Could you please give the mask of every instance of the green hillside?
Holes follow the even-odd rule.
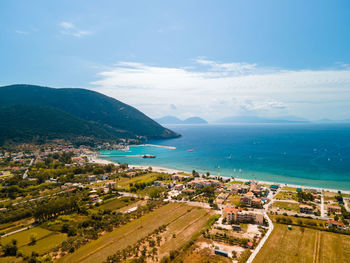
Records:
[[[0,107],[7,107],[17,105],[33,105],[52,108],[66,113],[68,115],[57,114],[57,111],[49,111],[45,117],[49,118],[49,115],[54,113],[61,118],[61,123],[67,123],[63,126],[77,127],[84,124],[86,128],[83,132],[92,136],[101,137],[109,136],[112,137],[118,136],[132,138],[157,139],[173,138],[179,136],[177,133],[165,128],[138,110],[117,100],[99,93],[90,90],[69,88],[59,89],[30,85],[13,85],[0,87]],[[45,122],[41,119],[36,119],[32,118],[28,128],[33,128],[31,124],[35,120],[38,126],[44,128],[40,131],[45,135]],[[52,129],[48,130],[50,136],[54,134],[54,130],[57,134],[61,133],[60,129],[57,130]],[[17,114],[13,107],[7,109],[12,111],[13,118]],[[20,137],[22,133],[16,130],[15,134]],[[35,116],[40,117],[37,107]],[[73,134],[79,135],[78,131]],[[13,137],[11,134],[4,135]],[[3,122],[3,115],[0,122]],[[14,128],[10,126],[8,129]]]
[[[124,134],[119,134],[109,128],[104,128],[73,116],[57,109],[43,106],[29,105],[14,105],[0,108],[0,144],[6,141],[21,142],[28,142],[40,139],[74,139],[78,136],[82,136],[94,139],[117,139],[119,135],[120,137]]]

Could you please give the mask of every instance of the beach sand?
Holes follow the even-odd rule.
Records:
[[[274,184],[279,185],[282,187],[286,186],[289,187],[308,189],[314,189],[320,191],[325,190],[323,191],[328,191],[337,193],[340,189],[332,189],[326,188],[314,187],[303,185],[297,185],[284,183],[280,183],[265,181],[255,180],[253,180],[261,184],[265,184],[269,185]],[[192,172],[173,169],[165,167],[148,165],[150,166],[144,165],[129,165],[130,168],[137,169],[147,169],[152,166],[152,171],[166,173],[170,174],[179,173],[185,172],[186,173],[192,174]],[[89,157],[89,162],[93,163],[106,164],[111,164],[109,163],[115,164],[114,162],[103,159],[98,158],[98,154],[97,156]],[[237,178],[234,178],[235,181],[239,181],[243,182],[254,181],[250,179]],[[350,191],[342,190],[340,191],[343,193],[350,194]],[[228,178],[230,177],[220,176],[223,178]],[[212,174],[211,174],[213,176],[217,176]]]

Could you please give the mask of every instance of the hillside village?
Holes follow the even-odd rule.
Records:
[[[8,262],[75,262],[79,256],[85,262],[83,255],[89,244],[97,250],[101,249],[105,262],[183,262],[208,260],[214,262],[252,262],[271,234],[275,226],[284,226],[291,231],[295,228],[305,228],[342,234],[349,234],[349,194],[316,189],[298,188],[277,184],[269,184],[233,178],[218,177],[209,173],[201,174],[195,171],[191,173],[182,172],[172,173],[152,171],[152,167],[142,169],[130,167],[126,164],[100,163],[96,156],[96,150],[107,146],[103,145],[93,149],[87,146],[76,148],[72,144],[46,145],[40,148],[24,146],[13,150],[3,149],[0,155],[0,177],[1,183],[0,198],[0,225],[2,254],[0,260]],[[126,241],[125,245],[113,246],[113,243],[105,243],[120,237],[118,231],[122,231],[138,221],[145,231],[139,239]],[[95,241],[106,244],[100,247]],[[125,147],[121,144],[112,147]],[[97,253],[95,258],[103,256]]]

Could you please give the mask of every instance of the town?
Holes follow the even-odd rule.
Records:
[[[12,149],[2,149],[0,156],[0,178],[1,182],[0,205],[1,262],[180,262],[265,262],[267,258],[272,262],[278,262],[278,258],[283,256],[287,263],[302,257],[315,262],[334,262],[338,252],[327,245],[335,242],[349,253],[350,231],[349,194],[327,190],[298,187],[216,176],[209,173],[201,174],[194,170],[190,173],[182,172],[156,171],[150,167],[143,169],[125,164],[107,163],[97,158],[96,151],[107,145],[95,147],[85,146],[76,147],[66,142],[40,146],[26,145]],[[295,238],[300,239],[301,245],[291,246]],[[112,146],[122,148],[125,144]]]

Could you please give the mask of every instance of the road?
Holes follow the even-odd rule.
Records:
[[[22,177],[24,179],[25,179],[29,176],[28,175],[29,168],[33,165],[34,159],[35,158],[31,159],[30,163],[28,167],[24,173]]]
[[[321,196],[321,217],[326,217],[325,213],[324,204],[324,197],[322,193]]]
[[[265,243],[272,232],[274,228],[274,226],[271,220],[266,212],[264,212],[264,216],[268,222],[269,226],[269,228],[265,235],[261,240],[258,245],[250,256],[246,262],[249,263],[253,262],[253,261]]]

